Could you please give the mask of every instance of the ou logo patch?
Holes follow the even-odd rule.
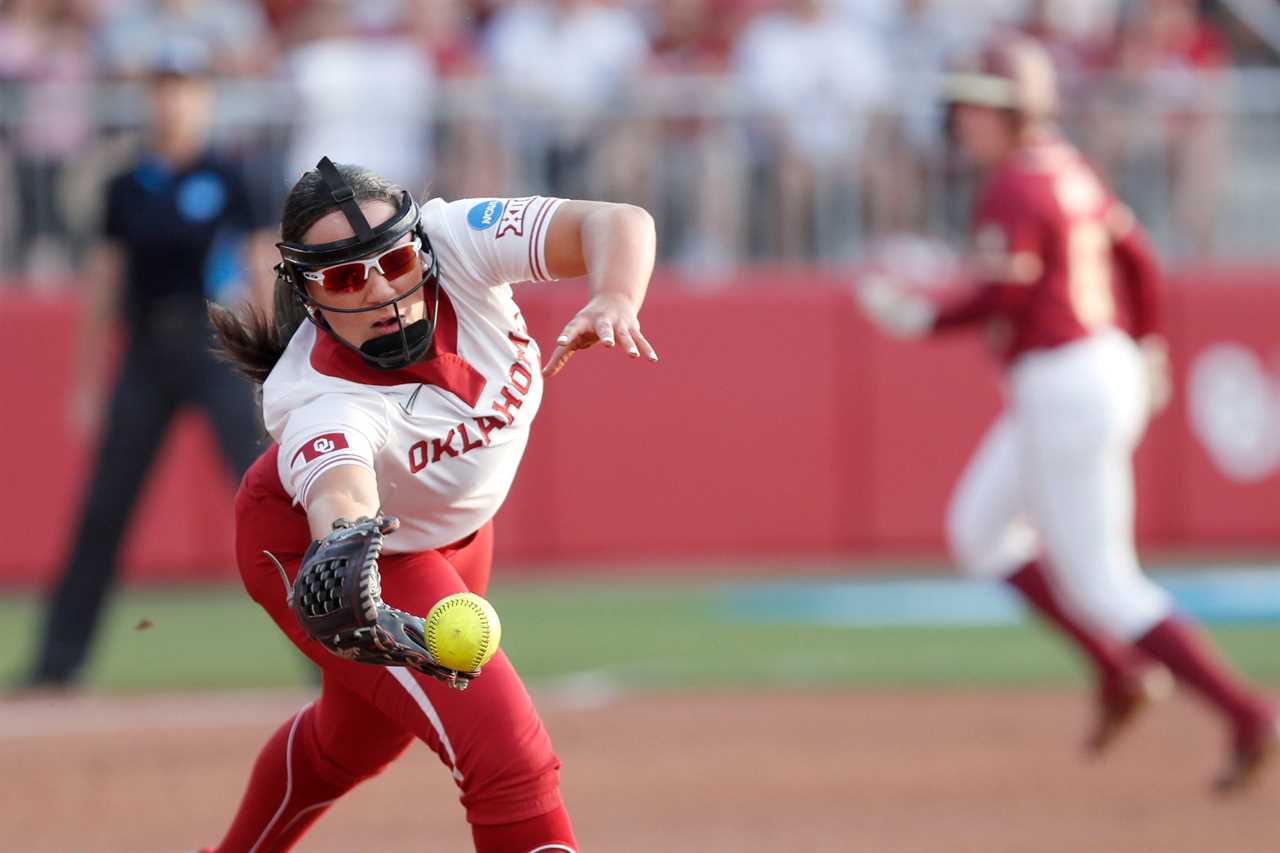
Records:
[[[1188,386],[1188,403],[1191,428],[1219,469],[1229,478],[1242,482],[1258,482],[1280,471],[1280,385],[1254,353],[1238,343],[1219,343],[1209,347],[1196,356],[1191,367]]]
[[[340,432],[335,432],[318,436],[303,444],[291,461],[291,465],[298,462],[300,456],[305,464],[309,463],[321,456],[340,449],[347,449],[349,444],[344,433]]]

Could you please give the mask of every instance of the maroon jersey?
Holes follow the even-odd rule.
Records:
[[[1120,326],[1137,338],[1160,331],[1160,276],[1147,237],[1126,206],[1116,200],[1082,156],[1071,146],[1056,138],[1046,138],[1019,148],[991,173],[980,193],[973,218],[974,275],[978,285],[971,295],[941,310],[933,328],[939,331],[976,323],[985,325],[994,350],[1008,363],[1029,350],[1055,347],[1087,336],[1101,327]]]

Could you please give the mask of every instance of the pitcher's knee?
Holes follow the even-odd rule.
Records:
[[[472,833],[477,853],[577,853],[577,844],[570,821],[565,809],[561,806],[538,816],[505,824],[472,824]]]
[[[467,811],[468,820],[474,824],[503,824],[524,820],[548,813],[563,806],[560,790],[560,763],[543,731],[543,736],[527,746],[511,752],[489,756],[483,764],[463,770],[459,784],[463,791],[461,801]]]

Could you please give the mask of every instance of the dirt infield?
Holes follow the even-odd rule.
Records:
[[[1101,764],[1082,761],[1076,747],[1087,719],[1083,696],[1065,692],[878,692],[647,694],[582,704],[551,693],[538,698],[565,765],[564,788],[585,853],[732,853],[862,851],[905,853],[1129,853],[1249,853],[1280,849],[1280,767],[1246,797],[1225,802],[1210,798],[1205,784],[1220,763],[1220,734],[1203,710],[1184,698],[1161,705]],[[307,698],[294,693],[19,702],[0,705],[0,847],[26,853],[176,853],[219,839],[260,742]],[[299,848],[307,853],[449,853],[471,849],[451,780],[425,748],[419,748],[334,807]]]

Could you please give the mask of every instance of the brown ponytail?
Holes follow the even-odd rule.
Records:
[[[215,348],[220,356],[258,385],[263,384],[283,353],[289,341],[302,323],[307,322],[307,315],[291,285],[284,277],[278,275],[274,287],[272,313],[270,317],[260,308],[247,301],[235,309],[209,303],[208,314],[217,338]]]

